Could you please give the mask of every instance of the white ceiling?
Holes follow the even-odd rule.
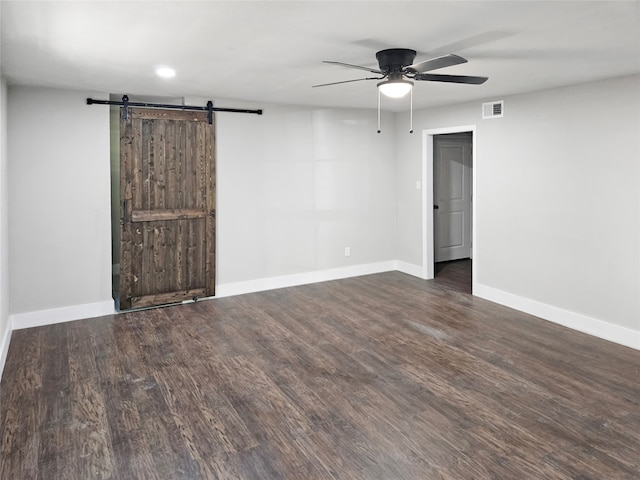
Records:
[[[65,1],[1,1],[1,69],[10,84],[26,84],[155,96],[241,99],[256,102],[324,106],[376,108],[377,100],[375,80],[311,89],[311,85],[370,76],[365,72],[321,63],[330,60],[378,68],[374,52],[384,48],[398,47],[418,50],[416,61],[451,52],[469,59],[468,63],[432,72],[489,76],[489,80],[481,86],[422,82],[415,82],[414,109],[473,100],[492,100],[508,95],[640,73],[640,1],[630,1],[288,1]],[[178,72],[175,78],[166,81],[155,76],[154,67],[159,64],[171,65]],[[396,111],[408,109],[408,100],[383,99],[383,108]]]

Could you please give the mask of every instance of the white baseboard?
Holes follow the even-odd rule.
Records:
[[[0,346],[0,380],[1,380],[6,360],[9,347],[12,330],[9,322],[6,328],[2,335],[2,338]]]
[[[640,350],[640,330],[635,330],[549,305],[484,285],[476,284],[474,291],[474,295],[517,310],[524,312],[578,331],[629,347]]]
[[[97,317],[116,313],[113,300],[59,308],[9,315],[11,329],[14,330],[48,325],[82,319]]]
[[[377,263],[358,265],[341,268],[315,271],[289,275],[239,282],[216,285],[216,298],[231,296],[274,289],[303,285],[313,283],[340,279],[384,272],[396,270],[396,261],[386,261]]]
[[[422,266],[408,263],[403,261],[398,260],[396,263],[396,270],[419,278],[424,279],[424,270]]]

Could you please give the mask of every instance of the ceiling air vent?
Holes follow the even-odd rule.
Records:
[[[482,118],[485,119],[495,118],[499,118],[503,117],[504,107],[504,101],[495,101],[482,104]]]

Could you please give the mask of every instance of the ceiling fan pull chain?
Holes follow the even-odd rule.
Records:
[[[378,125],[377,133],[381,133],[380,122],[380,91],[378,88],[378,109],[377,113]]]
[[[413,133],[413,87],[410,91],[410,128],[409,132],[410,134]]]

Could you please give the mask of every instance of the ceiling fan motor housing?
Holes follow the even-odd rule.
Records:
[[[401,72],[405,66],[412,65],[416,55],[416,51],[409,49],[395,48],[393,49],[388,49],[382,50],[376,53],[376,57],[378,61],[380,70],[385,73],[396,72]]]

